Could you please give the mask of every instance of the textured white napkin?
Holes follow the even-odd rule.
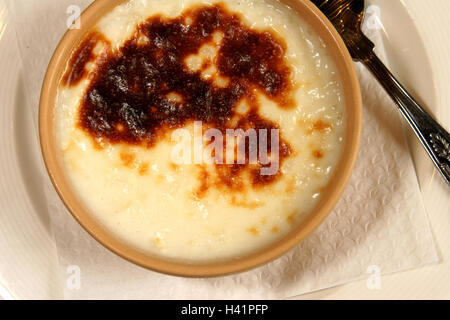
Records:
[[[238,275],[209,279],[188,279],[162,275],[136,266],[118,257],[101,246],[80,227],[65,209],[52,187],[48,184],[47,195],[60,262],[65,298],[149,298],[160,299],[273,298],[285,298],[365,278],[377,271],[386,274],[419,267],[439,260],[422,201],[414,169],[405,140],[398,112],[381,88],[362,66],[358,64],[357,68],[360,79],[364,105],[364,116],[361,148],[355,169],[345,193],[332,213],[318,229],[301,244],[279,259],[260,268]],[[39,92],[47,64],[55,47],[66,28],[67,8],[75,3],[82,9],[89,4],[90,0],[13,0],[9,3],[15,13],[17,33],[25,70],[27,88],[32,107],[37,115]],[[377,27],[377,6],[371,6],[372,18],[368,19],[365,32],[377,43],[377,51],[383,59],[384,53]],[[80,283],[72,281],[79,274]]]

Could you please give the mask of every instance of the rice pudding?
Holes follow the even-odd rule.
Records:
[[[286,6],[274,0],[251,1],[247,0],[130,0],[107,13],[88,34],[72,55],[58,89],[55,125],[62,159],[73,186],[94,217],[113,234],[141,251],[179,261],[198,263],[238,258],[253,252],[283,237],[314,208],[340,157],[345,129],[345,106],[342,87],[337,71],[322,41],[299,16]]]

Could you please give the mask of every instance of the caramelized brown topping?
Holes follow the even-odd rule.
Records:
[[[243,23],[240,15],[230,12],[222,5],[191,7],[178,17],[170,19],[155,15],[138,26],[132,38],[125,42],[118,52],[108,51],[107,56],[101,59],[92,74],[91,81],[84,95],[79,116],[79,126],[94,138],[114,143],[140,144],[150,148],[166,133],[194,121],[201,121],[209,127],[221,130],[225,135],[225,129],[267,129],[269,133],[267,150],[270,150],[270,130],[278,128],[277,124],[260,116],[256,93],[263,94],[283,108],[294,107],[290,75],[291,71],[285,60],[286,44],[272,32],[252,30]],[[242,189],[244,168],[248,172],[253,186],[269,184],[276,180],[279,174],[263,176],[260,172],[261,165],[251,166],[247,163],[239,165],[216,165],[216,183],[237,190]],[[97,42],[105,40],[95,32],[88,36],[73,56],[63,81],[68,86],[77,84],[86,74],[85,64],[93,59],[93,51]],[[218,49],[214,58],[201,64],[198,70],[191,70],[186,63],[186,59],[199,54],[200,49],[207,44]],[[290,146],[280,137],[279,166],[290,154]],[[204,181],[198,191],[198,196],[204,195],[211,184],[209,174],[202,170],[201,177]],[[237,105],[245,99],[250,108],[243,114],[236,112]],[[211,78],[205,77],[204,73],[214,66],[216,75]],[[231,118],[238,120],[231,124]],[[125,163],[130,159],[122,159]]]
[[[121,152],[119,156],[124,166],[130,168],[132,167],[135,160],[135,154],[127,152]]]
[[[260,234],[258,229],[254,227],[250,227],[252,228],[248,228],[247,231],[256,236],[258,236]]]
[[[286,219],[286,220],[289,224],[293,224],[294,223],[296,218],[298,214],[299,213],[295,211],[289,215]]]
[[[318,120],[316,120],[312,125],[308,133],[311,134],[315,132],[318,132],[323,133],[328,131],[331,129],[331,125],[328,123],[320,119]]]
[[[87,36],[78,48],[73,54],[69,62],[70,67],[63,77],[62,82],[67,86],[73,86],[78,84],[87,74],[86,66],[88,62],[92,62],[95,58],[94,49],[99,42],[107,43],[107,42],[101,33],[96,32],[92,32]]]
[[[197,198],[201,198],[205,195],[208,190],[210,186],[210,177],[208,172],[205,167],[200,167],[200,173],[198,179],[200,181],[200,185],[197,189],[195,193],[195,195]]]
[[[275,233],[279,232],[279,227],[278,226],[274,226],[271,230],[272,233]]]
[[[316,159],[320,159],[324,157],[324,155],[322,151],[320,150],[314,150],[312,153],[312,154]]]
[[[143,176],[147,174],[149,169],[149,164],[145,162],[145,163],[140,164],[138,169],[139,175]]]

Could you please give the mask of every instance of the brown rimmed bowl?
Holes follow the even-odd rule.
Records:
[[[321,37],[338,69],[343,87],[346,104],[346,130],[343,150],[337,166],[317,205],[302,222],[281,239],[247,256],[223,262],[210,262],[202,264],[192,264],[169,261],[159,256],[147,254],[137,250],[121,241],[99,224],[79,199],[66,174],[56,142],[54,119],[54,113],[58,86],[65,70],[66,64],[75,49],[103,15],[127,0],[96,0],[81,15],[82,29],[68,31],[61,40],[49,64],[42,88],[39,111],[39,130],[41,147],[45,164],[53,185],[67,208],[84,229],[107,248],[124,258],[143,267],[166,274],[189,277],[211,277],[235,273],[250,269],[271,261],[285,253],[303,240],[328,216],[340,197],[350,177],[356,159],[359,146],[362,116],[362,105],[359,84],[351,57],[338,33],[324,15],[309,0],[280,0],[300,15],[303,20],[310,25],[317,35]]]

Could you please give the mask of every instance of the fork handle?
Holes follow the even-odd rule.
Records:
[[[364,59],[360,59],[377,79],[398,106],[400,111],[409,123],[430,157],[441,174],[450,186],[450,134],[429,115],[420,105],[407,91],[392,74],[372,50],[370,51]]]

